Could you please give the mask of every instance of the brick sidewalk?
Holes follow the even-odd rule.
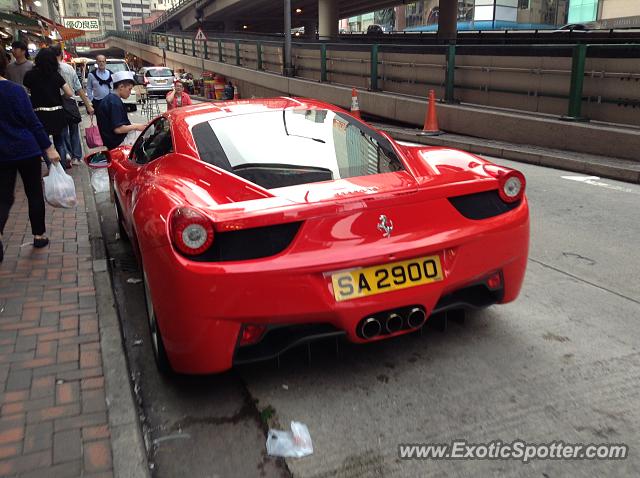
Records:
[[[0,476],[39,477],[113,477],[112,452],[100,344],[100,337],[83,181],[88,181],[82,165],[73,168],[79,205],[73,209],[56,209],[47,205],[46,218],[50,246],[41,250],[33,248],[26,199],[19,178],[16,190],[16,198],[4,235],[5,257],[0,266],[0,379],[2,386],[0,397]]]

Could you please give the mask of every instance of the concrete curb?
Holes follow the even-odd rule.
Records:
[[[419,130],[394,127],[382,124],[373,124],[377,128],[386,132],[396,140],[418,143],[427,145],[452,147],[477,154],[487,155],[521,162],[593,175],[633,183],[640,184],[640,162],[629,160],[540,148],[531,146],[506,143],[456,135],[445,134],[438,136],[425,136],[419,135]]]
[[[106,256],[106,247],[103,239],[94,195],[91,185],[88,168],[80,166],[83,184],[93,261],[93,272],[100,329],[100,337],[109,425],[113,458],[114,478],[150,477],[145,448],[129,378],[129,371],[123,346],[122,334],[116,308]]]

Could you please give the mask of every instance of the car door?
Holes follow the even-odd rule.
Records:
[[[123,168],[117,175],[116,181],[118,182],[117,189],[121,193],[120,203],[124,217],[129,220],[140,190],[147,185],[149,180],[147,171],[152,162],[173,151],[170,123],[167,118],[159,117],[148,126],[137,139],[131,150],[127,161],[123,162]]]

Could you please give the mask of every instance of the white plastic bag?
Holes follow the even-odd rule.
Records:
[[[106,169],[99,169],[92,173],[91,179],[91,183],[94,189],[95,193],[105,192],[109,191],[109,178],[108,173]]]
[[[60,162],[50,164],[49,175],[43,178],[44,184],[44,193],[45,199],[51,206],[65,208],[70,208],[75,206],[77,202],[74,180],[64,170]]]
[[[136,130],[132,130],[127,133],[127,135],[121,144],[123,146],[127,145],[131,145],[132,146],[135,142],[140,134],[140,131]]]
[[[306,425],[299,422],[291,421],[291,432],[269,429],[266,445],[268,455],[272,456],[291,457],[303,457],[313,453],[313,448],[310,434]]]

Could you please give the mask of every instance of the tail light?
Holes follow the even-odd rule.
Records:
[[[507,203],[512,203],[518,201],[523,197],[526,185],[526,181],[524,175],[519,171],[504,167],[492,164],[484,164],[484,170],[492,176],[498,179],[499,183],[499,195],[502,200]]]
[[[266,326],[262,325],[244,325],[241,336],[240,341],[240,346],[252,345],[260,341],[262,337],[266,330]]]
[[[208,218],[198,211],[187,207],[181,207],[173,211],[170,221],[170,230],[173,243],[178,250],[184,254],[189,255],[197,255],[203,253],[212,245],[214,238],[213,224]]]

